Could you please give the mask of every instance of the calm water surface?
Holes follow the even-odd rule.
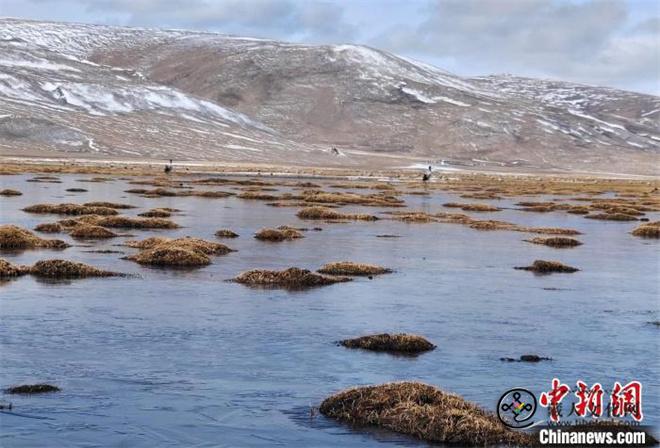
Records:
[[[11,262],[28,264],[40,259],[61,258],[80,261],[116,271],[140,274],[139,278],[91,279],[68,282],[42,282],[28,276],[0,285],[0,386],[46,381],[61,386],[61,393],[27,397],[5,395],[2,399],[14,404],[14,414],[0,413],[1,446],[341,446],[420,445],[409,439],[375,431],[355,431],[309,412],[328,395],[349,386],[415,379],[458,393],[492,410],[503,391],[519,385],[538,393],[549,388],[553,376],[572,386],[578,378],[610,387],[614,381],[642,380],[646,422],[657,426],[660,414],[658,328],[647,322],[659,320],[659,243],[630,236],[636,223],[602,222],[563,213],[538,214],[509,210],[477,216],[529,225],[570,227],[582,231],[583,247],[559,250],[522,242],[529,235],[515,232],[481,232],[453,224],[407,224],[385,220],[374,223],[320,224],[322,232],[308,232],[303,240],[273,244],[256,241],[251,235],[262,226],[316,226],[296,219],[296,208],[273,208],[261,202],[236,199],[169,198],[147,199],[122,192],[130,187],[126,182],[80,183],[81,175],[61,176],[62,184],[30,183],[22,176],[0,176],[0,188],[18,188],[24,196],[0,198],[0,223],[32,228],[39,223],[56,221],[57,216],[26,214],[19,209],[40,202],[78,202],[101,200],[130,203],[140,207],[126,212],[131,216],[153,207],[176,207],[184,212],[173,219],[184,227],[173,231],[134,231],[135,237],[192,235],[213,240],[216,229],[231,228],[242,237],[224,242],[239,252],[215,258],[212,265],[196,270],[167,270],[144,267],[119,258],[123,255],[84,252],[98,249],[133,250],[117,246],[124,238],[78,244],[62,252],[39,250],[0,254]],[[371,262],[396,269],[395,274],[300,292],[252,289],[223,281],[246,269],[300,267],[315,269],[326,262],[344,260]],[[439,348],[418,358],[403,358],[336,347],[335,340],[378,332],[411,332],[425,335]],[[583,270],[571,275],[538,276],[511,268],[538,259],[557,259]],[[451,194],[435,193],[431,196],[404,196],[409,208],[430,211],[456,211],[440,206],[447,201],[467,201]],[[502,356],[516,357],[529,352],[551,357],[554,361],[535,364],[500,362]],[[65,193],[71,187],[87,188],[89,193]],[[517,200],[489,201],[510,208]],[[383,233],[396,234],[402,238],[376,238]],[[381,208],[352,208],[377,213]],[[67,235],[44,235],[69,240]]]

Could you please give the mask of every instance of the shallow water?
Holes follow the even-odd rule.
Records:
[[[522,242],[530,235],[516,232],[480,232],[455,224],[407,224],[384,220],[373,223],[330,224],[298,221],[295,208],[273,208],[261,202],[236,199],[169,198],[149,199],[122,192],[131,187],[124,181],[80,184],[81,175],[62,175],[62,184],[30,183],[22,176],[0,176],[0,188],[16,188],[25,195],[0,198],[0,224],[16,224],[30,229],[42,222],[54,222],[58,216],[26,214],[19,209],[40,202],[78,202],[107,200],[138,205],[128,216],[159,206],[183,209],[172,218],[184,228],[172,231],[131,231],[136,237],[192,235],[213,240],[216,229],[230,228],[242,237],[220,241],[239,251],[213,259],[213,265],[195,270],[150,269],[119,258],[123,255],[84,252],[97,249],[134,250],[117,246],[124,238],[85,243],[94,247],[72,247],[63,251],[38,250],[0,254],[11,262],[28,264],[40,259],[66,258],[121,272],[141,274],[139,278],[91,279],[68,282],[42,282],[28,276],[0,285],[1,386],[45,381],[62,387],[60,394],[25,397],[4,395],[3,400],[13,402],[15,414],[0,413],[2,446],[254,446],[275,445],[336,446],[417,445],[413,440],[378,431],[356,431],[310,413],[327,395],[350,386],[408,379],[421,380],[458,393],[492,410],[503,391],[518,386],[538,393],[549,388],[553,376],[572,386],[578,378],[606,386],[635,379],[643,382],[645,423],[659,424],[659,395],[658,328],[646,322],[659,320],[658,242],[634,238],[628,233],[637,223],[601,222],[563,213],[533,213],[510,210],[469,215],[530,225],[569,227],[582,231],[583,247],[559,250]],[[344,260],[371,262],[396,269],[394,274],[299,292],[254,289],[224,281],[247,269],[299,267],[314,269],[327,262]],[[411,359],[336,347],[335,340],[378,332],[411,332],[424,335],[439,346],[435,351]],[[286,224],[324,229],[305,233],[305,239],[280,243],[263,243],[250,237],[258,228]],[[538,259],[558,259],[583,270],[577,273],[538,276],[511,268]],[[440,207],[445,201],[468,202],[454,195],[436,192],[431,196],[404,196],[409,208],[431,211],[457,211]],[[535,364],[500,362],[500,356],[516,357],[529,352],[552,357],[554,361]],[[516,200],[482,201],[510,208]],[[377,206],[345,209],[379,213]],[[65,193],[71,187],[87,188],[89,193]],[[376,238],[377,234],[398,234],[402,238]],[[42,235],[48,238],[70,239],[65,235]],[[232,190],[205,186],[201,189]]]

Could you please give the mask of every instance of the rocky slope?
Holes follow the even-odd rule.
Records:
[[[373,165],[403,166],[430,161],[460,167],[516,167],[521,170],[552,169],[657,174],[660,148],[660,97],[561,82],[502,76],[462,78],[430,66],[367,47],[351,45],[309,46],[207,33],[141,29],[0,19],[0,147],[15,153],[34,145],[52,150],[102,153],[110,156],[133,155],[162,158],[350,166]]]

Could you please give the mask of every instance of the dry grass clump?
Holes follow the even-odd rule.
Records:
[[[532,265],[528,266],[516,267],[514,268],[520,270],[525,270],[543,274],[550,273],[571,273],[579,271],[579,269],[569,266],[557,261],[535,260]]]
[[[138,215],[138,216],[143,217],[164,218],[172,217],[171,216],[171,212],[167,210],[165,210],[161,208],[155,208],[139,214]]]
[[[544,245],[556,248],[561,248],[574,247],[578,246],[582,244],[579,240],[573,238],[565,237],[550,237],[546,238],[540,237],[536,237],[529,240],[524,240],[529,243]]]
[[[11,189],[2,189],[4,190],[0,190],[0,196],[19,196],[23,194],[23,193],[17,190]]]
[[[308,270],[292,267],[282,271],[268,270],[252,270],[241,273],[233,279],[235,282],[251,286],[273,287],[291,289],[300,289],[333,284],[339,282],[346,282],[352,280],[347,277],[337,277],[324,275],[315,273]]]
[[[453,208],[459,208],[464,211],[487,212],[492,212],[501,211],[501,209],[487,204],[471,203],[455,203],[447,203],[443,204],[444,207]]]
[[[82,204],[89,207],[102,207],[116,209],[132,209],[137,207],[129,204],[118,203],[103,201],[96,201],[94,202],[89,202]]]
[[[641,225],[633,230],[631,233],[634,236],[645,238],[660,238],[660,221],[655,221],[653,222],[649,222]]]
[[[63,231],[63,227],[58,223],[44,223],[37,225],[33,230],[38,231],[44,233],[59,233]]]
[[[279,196],[258,191],[245,191],[240,194],[237,197],[241,199],[252,200],[264,200],[271,201],[279,199]]]
[[[313,206],[315,207],[307,207],[300,210],[296,216],[302,219],[317,219],[330,220],[353,220],[374,221],[379,219],[376,216],[367,214],[351,214],[339,212],[327,207]]]
[[[221,229],[215,232],[215,236],[221,238],[236,238],[240,236],[236,233],[228,229]]]
[[[600,213],[596,214],[586,215],[585,218],[590,219],[600,220],[619,221],[636,221],[637,219],[636,217],[628,214],[620,213]]]
[[[0,278],[8,278],[21,276],[29,273],[29,267],[19,265],[15,265],[9,262],[4,259],[0,258]]]
[[[513,445],[520,446],[528,446],[534,442],[534,436],[521,432],[515,432],[508,429],[492,414],[455,394],[445,392],[435,387],[417,382],[400,382],[352,388],[333,395],[324,400],[320,406],[320,412],[324,415],[355,426],[374,426],[409,435],[428,442],[454,444],[461,446]]]
[[[29,249],[42,248],[63,249],[69,247],[69,245],[63,241],[54,239],[53,240],[43,239],[35,235],[30,231],[14,225],[2,225],[0,228],[0,249]]]
[[[318,190],[309,190],[301,192],[301,197],[304,202],[322,204],[358,205],[369,206],[383,206],[398,207],[403,206],[404,201],[392,195],[376,194],[362,195],[354,193],[325,192]]]
[[[579,235],[582,233],[576,230],[564,228],[544,227],[520,227],[519,231],[531,233],[545,234],[552,235]]]
[[[407,354],[415,354],[432,350],[437,347],[422,336],[407,334],[392,334],[384,333],[343,340],[339,342],[342,346],[349,348],[356,348],[374,351]]]
[[[486,231],[495,230],[510,230],[517,231],[521,228],[515,224],[507,222],[502,221],[490,220],[482,220],[484,221],[476,220],[469,223],[469,227],[476,230],[488,230]]]
[[[91,214],[105,216],[117,215],[118,211],[113,208],[100,206],[92,206],[67,203],[61,204],[38,204],[27,207],[21,210],[29,213],[48,214],[57,214],[77,216]]]
[[[572,206],[566,210],[567,213],[572,214],[580,214],[585,215],[589,213],[590,211],[589,207],[583,206]]]
[[[257,232],[254,236],[254,238],[265,241],[277,242],[282,241],[303,238],[304,236],[301,232],[292,228],[285,228],[281,230],[278,229],[264,228]]]
[[[233,250],[222,244],[192,237],[187,237],[175,239],[154,237],[141,241],[130,241],[126,242],[126,246],[142,249],[139,253],[125,258],[127,259],[142,264],[161,266],[172,266],[189,267],[209,265],[211,261],[209,255],[223,255],[233,251]]]
[[[40,277],[63,279],[83,278],[92,277],[102,277],[121,276],[124,274],[102,270],[92,266],[82,263],[58,259],[37,261],[30,269],[30,274]]]
[[[324,265],[316,271],[323,274],[336,275],[359,276],[368,276],[384,274],[393,272],[391,269],[375,265],[369,264],[356,263],[348,261],[343,261],[341,262],[332,262]]]
[[[62,182],[59,178],[51,176],[39,176],[29,179],[27,179],[26,182],[45,183],[62,183]]]
[[[77,226],[70,232],[70,236],[74,238],[87,239],[94,239],[111,238],[119,236],[110,230],[100,226],[86,224],[82,224]]]
[[[23,385],[15,386],[5,389],[4,393],[11,394],[37,394],[55,392],[61,391],[59,387],[47,384],[35,384],[33,385]]]
[[[170,220],[162,218],[134,218],[123,216],[110,216],[106,217],[100,217],[90,218],[90,223],[104,227],[115,228],[144,229],[175,229],[180,227],[177,224]]]
[[[426,223],[435,222],[436,220],[434,216],[424,212],[403,212],[397,211],[395,212],[388,212],[388,214],[392,215],[392,219],[401,221],[409,223]]]

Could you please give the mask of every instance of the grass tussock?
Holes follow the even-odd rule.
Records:
[[[302,219],[321,220],[350,220],[373,221],[379,220],[376,216],[367,214],[358,214],[342,213],[327,207],[313,206],[315,207],[307,207],[300,210],[296,216]]]
[[[356,338],[343,340],[339,342],[343,347],[361,349],[381,352],[385,352],[407,354],[416,354],[432,350],[437,347],[422,336],[407,334],[391,334],[385,333],[383,334],[369,335]]]
[[[516,267],[514,269],[531,271],[537,273],[543,274],[556,273],[573,273],[579,271],[579,269],[569,266],[557,261],[535,260],[532,265],[528,266]]]
[[[109,202],[105,201],[95,201],[93,202],[87,202],[82,205],[92,207],[100,207],[116,209],[132,209],[137,207],[129,204]]]
[[[45,248],[56,249],[63,249],[70,246],[62,240],[50,239],[43,239],[35,235],[31,232],[18,226],[10,225],[2,225],[0,228],[0,249],[18,250],[27,249]]]
[[[4,259],[0,258],[0,278],[9,278],[21,276],[29,273],[29,267],[19,265],[15,265],[11,263]]]
[[[464,399],[458,395],[446,392],[430,385],[417,382],[399,382],[372,386],[356,387],[334,394],[323,401],[319,410],[324,416],[344,422],[353,426],[373,426],[412,436],[432,443],[448,443],[464,446],[508,445],[527,446],[533,444],[534,436],[509,430],[491,413]]]
[[[657,239],[660,238],[660,221],[653,221],[655,222],[650,222],[643,224],[636,228],[631,232],[632,235],[643,238],[653,238]]]
[[[245,191],[240,194],[237,197],[241,199],[252,200],[260,200],[271,201],[278,200],[279,196],[273,194],[265,193],[258,191]]]
[[[123,274],[104,270],[82,263],[59,259],[37,261],[30,269],[30,274],[40,277],[59,279],[69,279],[95,277],[103,277],[122,276]]]
[[[579,240],[573,238],[565,237],[549,237],[545,238],[541,237],[536,237],[529,240],[524,241],[529,242],[535,244],[545,245],[550,247],[559,248],[565,248],[574,247],[578,246],[582,244]]]
[[[363,276],[368,276],[384,274],[393,272],[391,269],[383,267],[377,265],[358,263],[347,261],[340,262],[334,262],[323,265],[317,272],[330,275]]]
[[[4,190],[0,190],[0,196],[21,196],[23,193],[17,190],[11,189],[2,189]]]
[[[619,221],[636,221],[637,219],[636,217],[628,214],[620,213],[599,213],[595,214],[590,214],[585,216],[585,218],[590,219],[598,220]]]
[[[92,206],[67,203],[62,204],[38,204],[26,207],[22,210],[29,213],[46,214],[56,214],[76,216],[92,214],[102,216],[118,215],[118,211],[114,208],[99,206]]]
[[[66,192],[79,193],[88,192],[88,190],[83,188],[69,188],[65,190]]]
[[[236,238],[240,235],[228,229],[221,229],[215,232],[215,236],[221,238]]]
[[[485,212],[492,212],[501,211],[501,209],[497,207],[488,204],[472,203],[455,203],[447,203],[443,204],[444,207],[453,208],[459,208],[464,211]]]
[[[303,238],[305,236],[299,231],[291,228],[287,228],[280,230],[279,229],[263,228],[254,234],[254,238],[264,241],[278,242],[288,240]]]
[[[192,237],[187,237],[175,239],[154,237],[139,241],[129,241],[125,244],[130,247],[142,249],[139,253],[125,258],[140,264],[159,266],[192,267],[209,265],[211,262],[210,255],[223,255],[233,251],[233,250],[222,244]]]
[[[404,205],[404,201],[392,195],[382,194],[376,194],[362,195],[354,193],[326,192],[318,190],[309,190],[301,192],[301,197],[304,202],[320,204],[358,205],[369,206],[399,207]]]
[[[135,218],[123,216],[109,216],[107,217],[100,217],[90,218],[90,223],[104,227],[130,229],[175,229],[180,227],[177,224],[170,220],[162,218]]]
[[[244,272],[233,278],[235,282],[251,286],[272,287],[290,289],[300,289],[328,285],[340,282],[346,282],[352,280],[347,277],[337,277],[324,275],[315,273],[308,270],[292,267],[282,271],[268,270],[252,270]]]
[[[59,233],[63,231],[63,227],[58,223],[43,223],[38,225],[33,229],[36,231],[44,233]]]
[[[141,217],[154,218],[167,218],[171,217],[172,213],[172,212],[169,211],[161,208],[155,208],[139,214],[137,215]]]
[[[77,226],[70,232],[70,236],[74,238],[85,239],[101,239],[117,237],[118,235],[110,230],[100,226],[86,224],[82,224]]]
[[[5,393],[10,394],[36,394],[56,392],[60,391],[59,387],[48,384],[34,384],[32,385],[22,385],[10,387],[5,389]]]

